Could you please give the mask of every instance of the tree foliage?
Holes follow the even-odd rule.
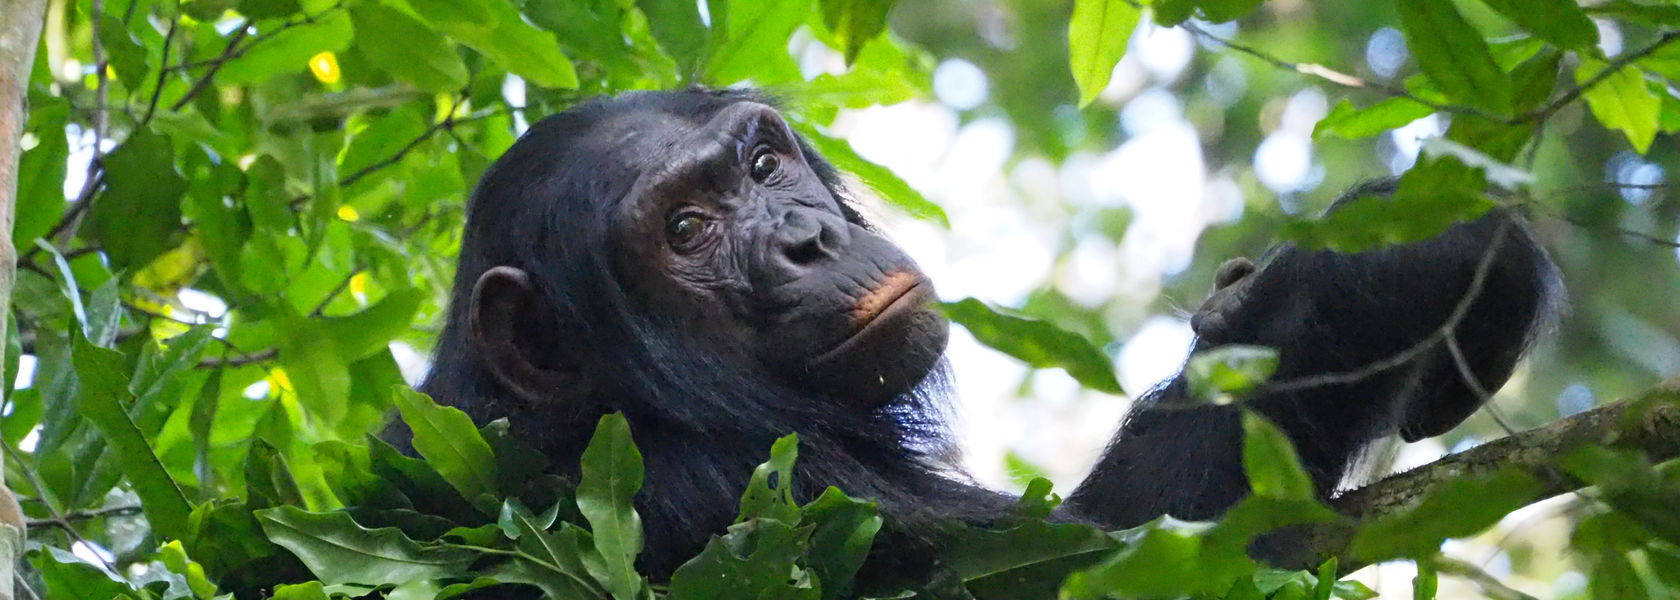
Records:
[[[1357,522],[1318,503],[1285,438],[1260,417],[1245,417],[1244,460],[1255,493],[1214,524],[1161,520],[1121,533],[1042,520],[1058,500],[1042,478],[1028,485],[1013,519],[994,528],[953,530],[953,550],[926,579],[853,585],[884,520],[871,502],[831,488],[801,506],[788,489],[798,439],[777,442],[743,493],[739,521],[663,583],[636,573],[642,525],[629,501],[640,487],[643,460],[622,417],[602,418],[575,482],[558,478],[499,421],[477,429],[465,415],[408,389],[394,348],[428,348],[442,316],[469,188],[528,122],[597,94],[688,86],[756,85],[782,99],[798,132],[899,214],[949,228],[947,212],[893,170],[869,161],[836,132],[843,112],[930,97],[940,60],[967,56],[995,82],[989,112],[1017,125],[1017,155],[1061,158],[1112,142],[1116,109],[1099,101],[1137,29],[1179,25],[1217,55],[1251,57],[1259,86],[1327,85],[1336,104],[1311,132],[1328,149],[1346,148],[1432,114],[1451,119],[1443,139],[1427,144],[1391,199],[1361,199],[1328,217],[1272,210],[1236,235],[1280,235],[1302,245],[1355,251],[1427,237],[1502,204],[1618,227],[1614,211],[1548,200],[1570,180],[1536,168],[1587,151],[1558,143],[1559,129],[1673,164],[1680,121],[1680,5],[1670,0],[1615,0],[1584,7],[1571,0],[1391,0],[1359,16],[1359,27],[1398,27],[1416,65],[1395,81],[1305,61],[1338,59],[1333,42],[1291,43],[1292,21],[1258,0],[979,2],[1009,24],[1011,39],[985,47],[927,24],[968,9],[871,0],[67,0],[53,3],[30,80],[13,240],[21,252],[3,373],[32,365],[25,386],[5,377],[6,479],[33,520],[26,583],[44,598],[456,598],[495,585],[533,586],[556,598],[1136,597],[1363,599],[1375,592],[1342,576],[1349,566],[1387,560],[1416,561],[1418,598],[1431,597],[1439,575],[1470,578],[1494,595],[1509,588],[1441,551],[1444,541],[1478,534],[1553,485],[1517,469],[1452,481],[1398,513]],[[1680,474],[1637,453],[1592,445],[1558,458],[1556,476],[1591,485],[1569,547],[1590,582],[1577,598],[1671,597],[1680,593]],[[984,343],[1037,368],[1062,368],[1089,389],[1120,393],[1102,315],[1043,292],[1013,314],[972,298],[946,304],[950,316]],[[1346,527],[1351,540],[1340,555],[1295,572],[1257,565],[1245,551],[1258,536],[1286,525]],[[1264,382],[1276,360],[1266,349],[1240,348],[1192,361],[1199,397],[1223,403]],[[415,459],[373,436],[396,413],[415,432]],[[1258,120],[1261,99],[1233,105],[1226,113]],[[1603,23],[1618,31],[1615,51],[1606,51]],[[1253,35],[1231,36],[1230,21],[1253,25]]]

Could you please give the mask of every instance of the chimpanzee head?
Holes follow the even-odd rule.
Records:
[[[559,408],[594,402],[632,412],[636,407],[618,405],[653,394],[659,411],[746,418],[762,413],[729,405],[756,390],[780,392],[783,398],[757,400],[795,410],[825,403],[873,410],[906,393],[925,378],[943,353],[948,325],[930,305],[934,288],[910,258],[870,227],[845,199],[835,170],[806,145],[772,106],[745,92],[638,93],[592,101],[538,122],[490,168],[471,199],[449,322],[428,388],[449,387],[450,369],[487,375],[497,389],[477,393]]]

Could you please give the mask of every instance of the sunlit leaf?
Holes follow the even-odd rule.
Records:
[[[859,52],[866,42],[882,34],[886,29],[888,13],[892,8],[896,0],[819,0],[819,6],[824,22],[829,29],[833,31],[842,43],[842,48],[847,64],[854,62]]]
[[[438,93],[461,89],[468,81],[468,71],[453,45],[417,20],[401,12],[376,3],[367,2],[354,5],[349,10],[355,26],[356,48],[366,55],[381,69],[422,89]]]
[[[1383,517],[1361,526],[1350,544],[1351,555],[1363,561],[1372,562],[1393,558],[1433,556],[1444,540],[1473,535],[1491,526],[1508,513],[1533,501],[1540,488],[1533,478],[1517,470],[1504,470],[1487,477],[1456,479],[1441,483],[1410,509]]]
[[[628,422],[622,415],[614,413],[602,417],[590,442],[581,459],[581,477],[576,492],[578,509],[589,522],[596,547],[601,555],[603,573],[591,568],[591,573],[602,582],[617,600],[636,600],[643,593],[646,583],[636,571],[634,564],[643,547],[641,518],[632,504],[633,497],[641,488],[644,473],[641,454],[632,441]]]
[[[727,12],[722,19],[714,21],[713,36],[722,35],[704,65],[702,81],[721,86],[751,79],[759,83],[774,83],[796,79],[800,75],[788,51],[788,39],[804,20],[811,5],[809,0],[784,0],[776,2],[745,2],[729,3]]]
[[[1226,345],[1197,353],[1190,358],[1184,370],[1189,382],[1191,395],[1197,398],[1222,403],[1228,403],[1221,398],[1229,398],[1247,393],[1265,382],[1278,367],[1278,351],[1269,347],[1238,345]]]
[[[1069,25],[1068,34],[1070,64],[1074,78],[1080,90],[1079,105],[1083,107],[1091,103],[1108,84],[1115,66],[1125,53],[1128,42],[1141,17],[1141,10],[1125,0],[1076,0]]]
[[[928,199],[889,169],[864,159],[853,150],[849,142],[830,136],[814,128],[796,121],[794,125],[799,132],[815,149],[842,171],[854,174],[864,183],[881,195],[882,199],[915,217],[934,222],[944,227],[949,227],[948,218],[942,208]]]
[[[180,201],[188,186],[171,161],[174,153],[168,140],[160,135],[141,130],[133,134],[105,158],[106,191],[97,198],[88,217],[89,236],[100,242],[113,263],[121,267],[140,267],[167,250],[171,234],[181,225]]]
[[[1001,312],[972,297],[953,303],[943,303],[942,308],[952,320],[968,329],[981,343],[1010,355],[1036,368],[1062,368],[1086,387],[1114,394],[1124,393],[1115,375],[1110,358],[1084,338],[1044,321]]]
[[[1316,487],[1312,479],[1301,466],[1300,460],[1289,438],[1266,418],[1252,411],[1244,411],[1242,420],[1244,433],[1243,454],[1244,470],[1254,495],[1285,500],[1308,500],[1315,497]]]
[[[1623,132],[1636,151],[1642,154],[1649,149],[1657,133],[1661,111],[1661,100],[1646,86],[1639,70],[1632,67],[1622,67],[1585,91],[1583,96],[1592,113],[1605,127]],[[1600,61],[1583,57],[1576,73],[1577,82],[1584,85],[1605,71],[1608,65]]]
[[[417,13],[439,31],[483,54],[511,72],[539,86],[554,88],[574,88],[578,86],[577,74],[571,60],[562,53],[553,34],[536,28],[525,21],[513,5],[505,2],[484,0],[426,0],[422,2],[411,2]]]
[[[1534,34],[1563,48],[1575,50],[1585,50],[1593,48],[1598,42],[1598,30],[1574,0],[1482,0],[1505,17]]]
[[[1334,136],[1346,139],[1362,139],[1398,128],[1433,113],[1433,109],[1428,106],[1406,98],[1391,98],[1359,110],[1346,100],[1341,101],[1321,120],[1314,126],[1313,137],[1318,140],[1325,136]]]
[[[413,446],[441,475],[465,497],[470,499],[483,494],[496,495],[495,458],[490,447],[479,434],[478,429],[467,415],[454,407],[438,405],[425,395],[406,386],[398,386],[393,389],[392,398],[404,421],[413,432]]]
[[[1422,71],[1452,99],[1484,108],[1495,113],[1504,113],[1510,109],[1509,80],[1495,62],[1483,37],[1459,13],[1450,0],[1399,0],[1398,7],[1408,47],[1417,60]]]
[[[300,73],[306,71],[309,59],[322,52],[343,52],[352,41],[355,32],[350,18],[344,10],[330,10],[306,22],[287,24],[280,21],[265,21],[253,35],[268,36],[259,43],[251,43],[249,49],[226,63],[219,72],[216,81],[222,84],[254,83],[282,73]]]

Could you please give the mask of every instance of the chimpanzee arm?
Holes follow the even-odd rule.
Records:
[[[1444,433],[1475,411],[1507,378],[1537,331],[1551,316],[1558,287],[1555,268],[1515,213],[1499,209],[1475,221],[1454,226],[1434,239],[1352,254],[1280,246],[1268,252],[1257,266],[1241,263],[1221,270],[1217,289],[1195,316],[1196,352],[1227,344],[1267,345],[1280,351],[1279,368],[1266,386],[1242,402],[1267,417],[1290,437],[1322,496],[1331,494],[1368,443],[1397,432],[1408,441]],[[1249,492],[1242,468],[1240,408],[1190,402],[1187,380],[1181,375],[1140,398],[1096,468],[1068,500],[1068,511],[1109,527],[1131,527],[1163,514],[1188,519],[1212,519]],[[1474,373],[1474,385],[1462,374]]]

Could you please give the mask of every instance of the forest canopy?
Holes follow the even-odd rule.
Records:
[[[1680,166],[1680,3],[1673,0],[1270,0],[773,0],[0,0],[0,214],[11,227],[0,385],[4,483],[21,505],[0,545],[20,560],[0,581],[17,599],[472,598],[532,589],[553,598],[1146,598],[1662,598],[1680,596],[1680,383],[1680,257],[1680,208],[1667,175]],[[976,478],[1021,496],[1008,522],[952,531],[962,542],[927,579],[857,590],[853,580],[884,520],[874,502],[831,487],[800,505],[786,486],[800,450],[798,435],[776,442],[742,494],[738,522],[664,582],[637,572],[643,525],[631,504],[645,469],[623,417],[601,418],[575,481],[547,474],[547,462],[502,421],[481,425],[413,390],[443,323],[471,187],[533,122],[601,94],[690,88],[755,88],[776,99],[791,128],[843,172],[864,207],[940,281],[944,313],[958,326],[950,356],[971,421],[962,433]],[[1422,467],[1323,503],[1278,428],[1248,413],[1242,455],[1253,493],[1217,522],[1156,521],[1120,532],[1045,520],[1134,397],[1174,370],[1190,347],[1188,319],[1226,257],[1257,254],[1274,241],[1351,253],[1424,239],[1501,207],[1522,211],[1563,273],[1568,309],[1493,403],[1442,439],[1373,453],[1377,465]],[[1245,346],[1192,357],[1187,372],[1202,402],[1238,404],[1276,368],[1276,351]],[[1261,535],[1282,526],[1311,526],[1312,556],[1295,565],[1261,565],[1246,552]],[[1397,192],[1324,212],[1341,189],[1397,175]],[[395,418],[414,431],[414,457],[376,437]]]

